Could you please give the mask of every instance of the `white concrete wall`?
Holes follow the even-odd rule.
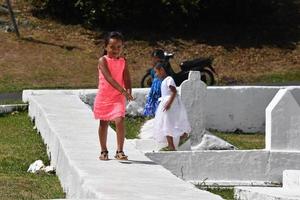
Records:
[[[265,110],[268,105],[272,99],[281,87],[257,86],[227,86],[225,87],[207,87],[207,91],[205,111],[206,117],[206,128],[216,129],[222,131],[235,131],[237,128],[245,132],[265,132]]]
[[[265,182],[282,183],[282,174],[285,169],[291,169],[300,170],[300,152],[283,152],[275,151],[253,150],[242,150],[238,151],[234,150],[224,151],[204,151],[184,152],[171,152],[146,153],[147,156],[155,162],[163,166],[179,177],[189,181],[202,183],[201,182],[205,180],[205,182],[222,183],[227,182],[235,184],[242,182],[250,182],[254,184],[258,182]]]
[[[10,113],[16,111],[23,111],[27,109],[28,107],[28,105],[26,104],[13,104],[9,105],[0,105],[0,114]]]
[[[214,87],[206,87],[205,104],[204,108],[205,118],[205,122],[204,126],[208,129],[216,129],[222,131],[234,131],[239,129],[245,132],[265,132],[265,109],[279,90],[287,87],[271,86],[234,86]],[[88,90],[25,90],[23,93],[23,101],[28,101],[26,97],[30,94],[43,94],[51,92],[52,93],[78,94],[84,102],[85,102],[92,106],[97,89],[92,89]],[[150,88],[133,88],[133,95],[138,98],[130,104],[129,113],[141,113],[137,111],[143,109],[146,100],[146,96]],[[295,91],[300,90],[300,86],[296,86],[294,92],[294,96],[299,103],[300,99],[300,94]],[[200,111],[198,115],[202,115]],[[177,91],[180,91],[179,87]]]
[[[298,102],[299,101],[298,97],[300,97],[300,89],[288,88],[286,89],[281,89],[276,95],[272,101],[269,105],[266,110],[266,149],[271,150],[289,150],[291,151],[296,150],[300,151],[300,107]],[[296,99],[295,96],[297,97],[298,101]]]

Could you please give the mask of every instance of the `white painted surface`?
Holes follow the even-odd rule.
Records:
[[[157,163],[160,164],[177,176],[189,181],[197,181],[201,183],[204,180],[218,182],[230,181],[235,182],[241,182],[246,181],[255,183],[261,181],[280,183],[282,182],[282,172],[286,169],[291,169],[300,170],[300,152],[264,151],[266,150],[224,150],[222,151],[205,151],[183,152],[171,152],[145,153],[148,157]]]
[[[83,102],[87,104],[92,108],[93,108],[94,101],[96,94],[98,90],[96,89],[81,89],[73,90],[69,89],[71,90],[24,90],[23,93],[22,98],[24,102],[28,102],[31,95],[36,95],[53,94],[78,95]],[[149,92],[150,88],[133,88],[132,93],[134,100],[130,102],[127,102],[126,109],[126,113],[130,115],[137,116],[142,115],[147,96]]]
[[[52,94],[56,94],[73,95],[83,95],[92,93],[96,93],[97,91],[97,89],[69,89],[55,90],[46,89],[42,90],[23,90],[22,94],[22,98],[23,102],[29,102],[30,99],[32,95],[38,96],[39,95]]]
[[[26,104],[13,104],[11,105],[0,105],[0,114],[10,113],[14,111],[25,110],[27,109],[28,105]]]
[[[212,135],[208,132],[206,130],[206,132],[203,136],[201,141],[198,145],[192,146],[192,150],[194,151],[199,150],[233,150],[237,148],[233,146],[233,145],[222,139],[214,135]]]
[[[265,132],[265,109],[268,105],[277,92],[281,87],[259,86],[227,86],[225,87],[207,87],[206,106],[206,128],[216,129],[222,131],[235,131],[237,128],[245,132]]]
[[[193,94],[192,99],[188,94],[187,98],[191,98],[186,100],[191,101],[195,95],[202,95],[199,102],[202,103],[205,95],[205,105],[202,105],[201,110],[193,109],[192,111],[199,114],[193,114],[190,116],[198,116],[193,120],[200,124],[204,122],[204,127],[208,129],[216,129],[222,131],[233,131],[239,129],[245,132],[265,132],[265,109],[279,90],[283,88],[287,88],[287,86],[273,86],[236,86],[212,87],[210,86],[206,87],[205,94],[196,93],[187,89],[182,89],[178,88],[179,93],[184,90]],[[98,89],[83,89],[81,90],[25,90],[23,93],[23,101],[28,101],[27,96],[31,94],[44,94],[48,93],[69,94],[78,94],[82,99],[82,100],[90,105],[93,105],[94,98]],[[133,88],[133,95],[137,99],[127,106],[127,113],[134,115],[140,115],[144,107],[149,88]],[[293,96],[296,97],[296,101],[300,102],[300,92]],[[205,118],[201,121],[196,119],[201,119],[201,113],[204,108],[204,112]],[[300,86],[295,86],[293,91],[300,90]]]
[[[300,192],[300,171],[298,170],[284,170],[283,175],[283,187],[284,189],[297,190]]]
[[[274,188],[270,187],[235,187],[235,195],[236,199],[243,200],[262,200],[260,199],[269,200],[299,200],[300,198],[300,170],[284,170],[283,173],[283,187],[278,187]]]
[[[260,187],[235,187],[235,198],[239,200],[300,200],[300,192],[295,190],[294,191],[286,190],[282,189],[284,188],[280,188]]]
[[[190,71],[188,80],[183,81],[181,85],[180,86],[180,96],[183,103],[186,109],[189,121],[192,128],[192,132],[190,133],[191,137],[191,141],[192,145],[196,145],[200,143],[205,130],[205,108],[206,88],[206,84],[200,80],[200,72],[196,71]]]
[[[55,166],[58,175],[63,187],[67,194],[67,198],[83,198],[112,200],[121,199],[182,199],[205,199],[209,200],[218,199],[223,199],[218,196],[205,191],[199,190],[192,185],[176,177],[170,172],[147,158],[139,151],[126,141],[124,150],[129,156],[132,162],[122,163],[115,160],[106,161],[98,161],[99,151],[98,136],[97,132],[98,128],[98,122],[93,119],[92,111],[81,101],[77,95],[71,94],[60,94],[39,95],[29,95],[26,97],[29,102],[29,115],[34,118],[37,128],[40,132],[47,146],[48,152],[51,156],[51,164]],[[112,157],[116,148],[115,135],[114,131],[109,128],[108,139],[108,145],[110,153],[110,157]]]
[[[296,151],[300,150],[300,107],[294,96],[292,92],[297,93],[292,89],[286,88],[288,89],[283,89],[278,92],[272,101],[269,105],[266,110],[266,149],[273,150],[287,150],[291,151],[296,150]]]

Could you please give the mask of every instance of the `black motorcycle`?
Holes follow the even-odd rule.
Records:
[[[188,79],[189,71],[200,71],[201,75],[201,80],[207,84],[208,85],[214,85],[215,83],[215,78],[216,72],[212,66],[213,58],[210,57],[206,58],[198,58],[193,60],[187,61],[182,62],[180,65],[181,71],[177,73],[175,73],[170,64],[169,60],[174,57],[174,54],[170,53],[164,52],[164,55],[163,62],[166,62],[166,68],[167,74],[171,75],[175,82],[177,86],[181,86],[180,85],[184,80]],[[147,87],[151,87],[152,81],[151,69],[148,69],[146,74],[143,77],[141,82],[141,86],[142,88]]]

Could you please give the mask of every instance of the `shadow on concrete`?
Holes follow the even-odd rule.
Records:
[[[145,161],[131,160],[126,160],[128,161],[125,160],[123,161],[119,161],[120,163],[125,164],[137,164],[152,165],[158,165],[158,164],[152,161]]]

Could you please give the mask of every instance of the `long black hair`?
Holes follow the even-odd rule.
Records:
[[[160,62],[156,63],[154,67],[157,69],[159,69],[163,68],[168,76],[170,76],[171,75],[168,69],[168,67],[167,62],[163,61],[158,61]]]
[[[117,39],[122,41],[123,43],[124,41],[124,37],[122,33],[115,31],[111,31],[113,32],[109,32],[104,41],[104,50],[103,55],[107,55],[107,51],[105,49],[108,44],[110,39]]]

